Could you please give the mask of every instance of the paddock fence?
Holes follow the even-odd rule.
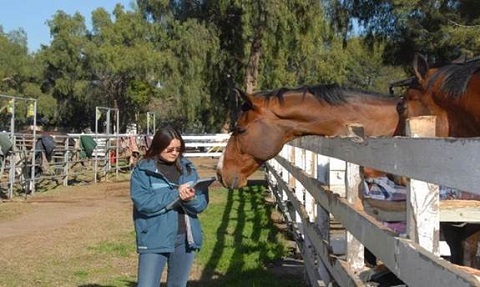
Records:
[[[366,269],[364,261],[364,247],[368,248],[384,265],[408,286],[480,286],[480,272],[476,269],[452,264],[441,256],[448,256],[449,249],[441,239],[439,222],[461,222],[480,223],[479,200],[439,200],[439,186],[446,186],[480,195],[478,171],[480,139],[420,137],[424,132],[415,132],[414,120],[410,124],[412,137],[363,137],[361,128],[353,127],[351,137],[335,137],[305,136],[289,142],[277,156],[266,163],[266,179],[271,193],[276,197],[278,206],[283,212],[297,243],[298,250],[304,259],[306,275],[311,286],[370,286],[362,277]],[[394,209],[382,206],[383,201],[362,198],[363,178],[362,165],[394,174],[408,177],[407,200]],[[406,221],[406,234],[398,234],[384,225],[383,221]]]
[[[86,184],[118,177],[123,173],[128,173],[139,158],[143,156],[153,136],[149,135],[117,134],[57,134],[45,132],[40,132],[35,134],[25,133],[0,133],[0,143],[5,149],[5,153],[0,153],[0,194],[5,198],[11,198],[15,196],[33,194],[37,190],[43,190],[60,185]],[[183,135],[187,148],[185,156],[190,157],[219,157],[222,153],[230,134],[205,134],[203,135]],[[46,156],[44,146],[36,144],[45,136],[51,137],[56,144],[51,155]]]

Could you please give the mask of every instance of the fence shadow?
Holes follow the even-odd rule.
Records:
[[[268,229],[267,242],[276,242],[278,232],[287,232],[278,229],[272,220],[265,222],[263,212],[270,219],[272,215],[273,206],[265,201],[264,196],[252,196],[252,193],[266,192],[266,180],[249,180],[248,185],[243,188],[228,192],[227,200],[220,225],[216,233],[216,241],[210,258],[207,263],[199,280],[195,281],[189,281],[189,286],[197,287],[206,286],[227,286],[231,284],[237,286],[261,286],[269,284],[263,279],[265,272],[271,272],[279,277],[297,278],[300,286],[304,286],[303,269],[303,263],[285,264],[289,260],[280,259],[266,263],[268,271],[264,268],[242,272],[241,276],[238,274],[248,260],[247,256],[251,253],[258,252],[260,258],[271,258],[273,252],[275,258],[281,258],[285,250],[280,245],[274,250],[267,244],[261,244],[262,230]],[[234,250],[230,257],[229,264],[225,273],[221,274],[215,271],[221,262],[225,248],[225,244],[235,245]],[[244,235],[247,224],[252,226],[247,227],[253,231],[247,237]],[[236,219],[236,225],[233,230],[229,223],[232,219]],[[245,212],[246,208],[253,213],[253,217]],[[258,243],[253,245],[247,241]],[[241,285],[236,284],[241,281]],[[233,235],[233,243],[231,238]]]

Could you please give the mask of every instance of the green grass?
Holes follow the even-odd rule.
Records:
[[[199,284],[194,286],[304,286],[302,279],[297,277],[291,278],[291,275],[280,276],[268,271],[266,267],[274,261],[288,255],[285,236],[277,230],[270,218],[274,207],[264,204],[264,187],[256,186],[232,192],[228,192],[224,189],[215,189],[210,191],[211,202],[207,210],[201,216],[202,223],[204,230],[204,246],[197,256],[197,262],[204,267],[202,276],[207,282],[200,280]],[[217,278],[212,283],[211,278]]]

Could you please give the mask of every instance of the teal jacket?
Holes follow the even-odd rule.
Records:
[[[180,201],[180,205],[170,210],[164,208],[179,198],[179,192],[176,184],[171,182],[157,170],[156,163],[156,159],[143,159],[135,168],[132,173],[130,181],[130,195],[133,202],[133,217],[136,235],[137,249],[137,253],[168,253],[174,251],[175,241],[178,229],[178,212],[179,208],[183,208],[185,212],[185,218],[188,246],[193,249],[199,249],[202,244],[202,232],[200,223],[197,214],[201,213],[208,205],[208,190],[196,190],[196,197],[187,202]],[[188,159],[181,157],[182,172],[179,179],[179,184],[190,182],[194,182],[199,178],[195,167]],[[187,165],[192,171],[188,174],[187,172]]]

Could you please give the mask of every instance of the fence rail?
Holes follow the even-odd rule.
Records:
[[[315,287],[335,281],[339,286],[365,286],[358,273],[364,268],[363,247],[367,248],[397,276],[409,286],[480,286],[480,274],[477,270],[452,264],[440,257],[439,221],[456,221],[460,218],[454,214],[463,214],[480,206],[478,201],[471,201],[475,207],[462,208],[449,209],[447,204],[439,204],[438,185],[443,185],[480,194],[478,172],[480,139],[420,138],[399,137],[395,138],[324,137],[309,136],[296,139],[284,146],[282,152],[266,164],[268,186],[297,233],[297,243],[304,259],[310,281]],[[395,233],[379,221],[378,213],[368,213],[358,198],[359,187],[363,186],[360,165],[410,177],[410,183],[407,187],[407,201],[403,211],[396,211],[396,216],[407,222],[407,233],[402,235]],[[347,232],[341,236],[345,246],[340,254],[334,243],[338,243],[329,226],[332,218],[339,221]],[[480,215],[476,212],[471,216],[465,216],[469,222],[480,222]]]

